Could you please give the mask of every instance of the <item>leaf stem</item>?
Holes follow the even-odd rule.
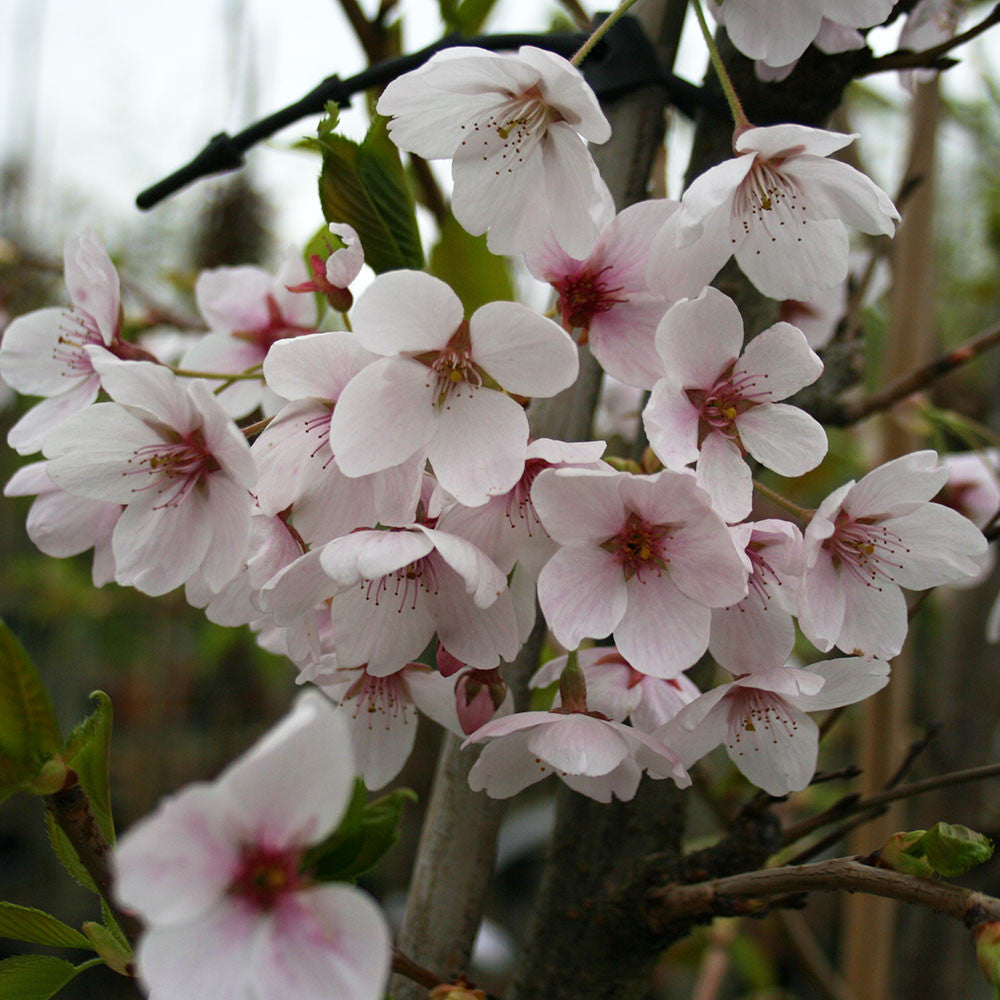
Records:
[[[710,58],[717,75],[733,117],[735,131],[741,132],[753,126],[747,117],[724,64],[706,20],[700,0],[691,0],[691,4],[695,12],[704,38],[709,51]]]
[[[790,512],[804,524],[807,524],[811,518],[812,512],[798,505],[756,480],[753,480],[753,488],[779,506]]]
[[[578,67],[615,23],[635,4],[638,0],[623,0],[615,10],[607,16],[573,56],[570,61],[574,66]]]

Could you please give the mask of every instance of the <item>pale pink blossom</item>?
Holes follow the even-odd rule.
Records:
[[[546,470],[537,478],[531,496],[545,528],[561,548],[543,568],[537,586],[542,611],[557,640],[567,649],[575,649],[585,637],[602,638],[614,632],[616,647],[638,671],[659,677],[670,678],[694,664],[707,649],[712,609],[739,602],[747,593],[747,571],[724,523],[691,473],[664,471],[652,477],[581,470]]]
[[[14,319],[6,329],[0,349],[0,373],[9,386],[22,394],[47,397],[27,412],[9,432],[8,443],[23,455],[39,451],[46,434],[63,420],[93,402],[100,388],[100,377],[94,369],[88,347],[127,354],[129,346],[120,340],[121,306],[118,274],[95,232],[88,230],[65,241],[64,272],[72,309],[44,308]]]
[[[750,513],[752,502],[752,478],[745,454],[783,476],[799,476],[817,466],[826,454],[827,442],[823,427],[803,410],[778,402],[817,380],[824,367],[799,330],[786,323],[777,323],[754,338],[740,355],[744,335],[742,319],[734,302],[710,286],[696,299],[682,301],[670,309],[657,329],[656,343],[666,376],[656,383],[642,418],[652,450],[669,469],[680,469],[696,460],[698,482],[709,494],[717,510],[728,522],[740,521]]]
[[[678,787],[687,787],[691,780],[671,749],[656,739],[634,728],[590,714],[530,711],[492,720],[468,738],[462,746],[489,741],[469,773],[469,785],[475,791],[484,790],[492,798],[507,798],[553,773],[557,774],[570,788],[598,801],[609,802],[613,796],[625,802],[633,799],[644,769],[656,777],[673,779]]]
[[[864,36],[857,29],[831,21],[824,17],[821,22],[819,30],[812,43],[820,52],[832,55],[863,48],[866,43]],[[796,59],[784,65],[770,65],[762,60],[755,61],[755,72],[758,78],[766,82],[779,82],[787,78],[797,66],[798,60]]]
[[[45,462],[36,462],[23,467],[16,472],[4,487],[4,496],[35,496],[27,517],[26,528],[28,536],[41,552],[52,557],[61,558],[72,556],[93,548],[92,581],[99,588],[115,578],[115,566],[111,543],[114,530],[123,509],[122,504],[86,499],[72,495],[59,488],[47,475]]]
[[[87,498],[126,506],[114,529],[112,542],[117,580],[152,595],[166,594],[199,571],[210,588],[221,588],[240,570],[249,540],[255,465],[246,441],[203,382],[182,383],[165,368],[145,361],[121,361],[103,353],[92,356],[94,365],[112,402],[95,404],[56,427],[46,438],[47,475],[64,491]]]
[[[899,39],[898,48],[920,52],[933,47],[954,37],[964,8],[969,5],[969,0],[920,0],[907,15]],[[930,69],[914,69],[900,72],[900,82],[909,90],[914,90],[916,84],[933,78],[937,71]]]
[[[246,373],[262,365],[272,345],[284,339],[314,332],[318,316],[313,296],[293,294],[287,284],[306,278],[305,266],[298,252],[290,251],[276,276],[254,266],[223,267],[201,272],[195,289],[198,306],[211,331],[183,355],[181,368],[202,372],[229,374]],[[267,413],[274,413],[283,401],[265,388],[262,378],[240,380],[222,390],[217,396],[232,417],[243,417],[262,405]]]
[[[372,675],[364,666],[344,668],[328,662],[317,669],[303,671],[297,682],[311,682],[340,705],[350,738],[357,770],[370,790],[382,788],[402,770],[414,747],[420,713],[424,714],[458,737],[464,735],[456,712],[452,681],[420,663],[406,663],[400,670],[385,676]]]
[[[983,530],[1000,514],[1000,451],[990,448],[977,452],[954,453],[942,456],[942,461],[948,470],[948,481],[937,496],[936,501],[955,510]],[[995,546],[990,545],[986,552],[976,559],[981,569],[976,576],[957,581],[950,585],[961,589],[973,587],[984,581],[992,571],[996,561]]]
[[[760,60],[770,66],[781,67],[796,61],[822,31],[826,20],[846,28],[869,28],[886,20],[893,9],[893,0],[721,0],[712,0],[707,6],[717,20],[724,24],[730,39],[739,51],[751,59]]]
[[[652,290],[677,297],[697,295],[733,254],[748,279],[764,294],[775,299],[809,300],[818,292],[841,283],[847,276],[849,248],[845,224],[870,234],[892,235],[899,215],[888,196],[864,174],[829,156],[857,137],[794,124],[745,129],[734,140],[735,157],[707,170],[692,183],[683,196],[680,211],[671,216],[653,242],[647,279]]]
[[[137,913],[146,927],[135,952],[139,978],[156,1000],[188,1000],[211,997],[244,1000],[335,996],[344,1000],[381,1000],[390,967],[390,932],[383,914],[367,894],[348,884],[318,883],[304,864],[307,850],[331,832],[345,811],[354,783],[352,747],[343,715],[316,692],[301,695],[290,714],[211,783],[194,784],[162,802],[156,812],[127,831],[114,852],[115,888],[121,906]]]
[[[650,294],[646,280],[650,243],[668,217],[678,209],[678,202],[663,199],[638,202],[618,214],[602,231],[590,255],[584,261],[569,256],[551,237],[525,256],[528,268],[536,278],[550,283],[559,295],[558,305],[565,330],[581,330],[578,342],[587,344],[605,372],[628,384],[648,389],[664,374],[654,344],[656,327],[674,297]]]
[[[734,674],[784,666],[791,654],[795,639],[794,616],[797,610],[798,591],[803,570],[804,551],[802,533],[791,522],[775,519],[734,526],[731,531],[749,561],[749,592],[742,601],[729,607],[713,609],[709,651],[718,663]]]
[[[844,658],[811,664],[806,670],[782,667],[746,674],[701,695],[653,735],[674,748],[686,768],[723,742],[731,759],[748,780],[771,795],[779,796],[806,788],[815,772],[818,749],[818,727],[806,713],[833,709],[858,702],[882,689],[889,680],[889,665],[882,661]]]
[[[383,356],[356,374],[342,391],[330,424],[330,446],[343,473],[354,478],[387,469],[425,452],[442,487],[465,505],[476,506],[512,488],[523,473],[529,426],[522,406],[507,393],[523,396],[551,396],[573,383],[578,373],[577,348],[560,326],[515,302],[495,302],[481,306],[466,323],[461,301],[445,283],[422,272],[398,271],[380,275],[356,302],[353,328],[362,347]]]
[[[474,236],[489,231],[488,246],[495,253],[519,253],[539,244],[549,229],[566,252],[582,261],[590,252],[612,199],[583,141],[602,143],[610,137],[610,127],[595,97],[578,69],[557,54],[526,45],[516,54],[498,54],[470,47],[453,47],[437,53],[423,66],[388,84],[377,104],[378,113],[390,116],[389,134],[398,147],[429,159],[452,158],[453,193],[452,208],[459,223]]]
[[[587,708],[620,723],[629,719],[636,728],[645,733],[651,733],[676,715],[679,710],[699,696],[699,689],[683,674],[667,679],[640,673],[612,646],[596,646],[577,652],[578,664],[586,685]],[[533,676],[529,684],[530,688],[542,688],[557,682],[568,660],[568,655],[562,655],[546,662]],[[557,690],[552,708],[561,707],[561,695]]]
[[[917,590],[961,580],[979,572],[978,561],[987,548],[986,540],[973,523],[953,510],[929,501],[946,482],[948,474],[933,451],[921,451],[898,458],[873,470],[856,483],[850,481],[825,499],[805,530],[805,568],[799,599],[799,624],[807,638],[824,652],[835,646],[848,653],[888,659],[899,653],[907,632],[907,607],[901,588]]]
[[[320,255],[311,255],[309,263],[312,279],[288,286],[289,292],[325,294],[332,307],[345,313],[354,302],[348,287],[359,274],[364,263],[364,251],[357,233],[348,223],[329,223],[329,231],[345,245],[339,249],[333,250],[327,240],[329,255],[325,262]]]

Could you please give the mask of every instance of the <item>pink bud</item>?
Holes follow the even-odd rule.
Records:
[[[473,669],[461,675],[455,684],[456,710],[464,732],[468,735],[473,733],[490,720],[502,703],[506,693],[506,682],[501,678],[497,669],[487,670],[477,670]]]

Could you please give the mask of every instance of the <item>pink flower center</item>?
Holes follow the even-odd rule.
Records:
[[[754,752],[759,752],[760,737],[747,736],[762,729],[770,733],[773,744],[779,743],[778,734],[793,738],[798,728],[798,723],[791,717],[784,699],[773,692],[739,686],[732,688],[726,697],[730,701],[729,732],[727,744],[731,751],[742,757],[744,753],[743,742],[748,743]]]
[[[298,871],[302,853],[297,849],[280,849],[258,844],[244,844],[237,869],[229,888],[229,893],[242,899],[259,911],[270,911],[282,897],[303,887],[304,881]]]
[[[781,587],[783,582],[761,551],[762,543],[751,541],[745,551],[751,563],[752,570],[748,580],[749,592],[755,595],[761,605],[766,608],[772,596],[771,588],[775,586]]]
[[[366,592],[366,600],[374,600],[376,606],[390,597],[398,603],[398,612],[402,613],[407,607],[412,611],[416,609],[418,597],[422,591],[431,595],[436,595],[439,589],[437,580],[435,563],[430,556],[425,556],[391,573],[385,575],[376,580],[362,580],[361,586]]]
[[[510,94],[507,99],[485,112],[481,118],[461,125],[463,135],[462,146],[470,145],[481,152],[483,162],[493,158],[495,176],[516,171],[544,135],[552,121],[561,120],[561,116],[542,101],[538,88],[534,87],[520,95]]]
[[[273,296],[268,295],[266,301],[268,313],[268,320],[267,324],[256,329],[243,331],[233,331],[232,336],[257,346],[265,355],[271,346],[277,341],[315,332],[313,328],[296,326],[286,320]]]
[[[699,434],[701,443],[713,430],[740,444],[738,430],[735,422],[739,416],[767,399],[768,391],[763,385],[768,375],[743,373],[737,376],[733,375],[734,361],[722,376],[708,389],[687,389],[686,393],[690,401],[700,412],[700,423]]]
[[[731,222],[731,243],[736,244],[740,237],[750,237],[753,227],[760,227],[770,242],[776,242],[778,232],[783,229],[799,229],[807,224],[807,210],[800,188],[780,170],[780,161],[761,159],[758,155],[751,170],[738,189],[733,202],[733,212]],[[802,242],[802,235],[796,235],[796,242]]]
[[[623,285],[609,289],[606,274],[614,265],[608,265],[594,272],[588,268],[575,275],[568,275],[552,283],[560,298],[560,304],[563,326],[569,330],[576,328],[588,329],[592,319],[596,314],[608,311],[616,304],[627,302],[627,298],[615,297],[615,293],[622,291]],[[588,338],[584,335],[579,342],[585,343]]]
[[[855,519],[842,509],[837,516],[833,535],[824,541],[823,548],[830,553],[834,566],[846,570],[866,585],[882,591],[881,581],[894,582],[894,572],[902,568],[901,560],[911,551],[897,534],[867,518]]]
[[[145,485],[134,488],[133,493],[152,488],[166,498],[153,509],[177,506],[207,477],[222,468],[209,451],[200,429],[182,435],[169,431],[172,439],[141,447],[135,450],[127,464],[136,466],[121,474],[146,476],[149,480]]]
[[[505,513],[508,521],[512,527],[516,527],[518,519],[525,523],[529,537],[533,535],[535,527],[540,528],[543,533],[547,535],[531,499],[531,489],[534,481],[542,470],[549,467],[549,463],[541,459],[533,458],[526,461],[524,471],[519,481],[507,495]]]
[[[642,574],[651,572],[660,577],[670,560],[665,553],[666,544],[672,537],[670,525],[651,524],[633,511],[629,516],[623,529],[618,535],[605,542],[601,547],[613,554],[616,562],[623,567],[626,580],[636,576],[643,582]]]
[[[93,365],[85,347],[91,344],[105,346],[103,338],[94,320],[87,314],[78,309],[63,311],[60,326],[60,333],[51,357],[62,367],[61,374],[66,377],[75,378],[94,374]]]
[[[389,729],[392,722],[400,716],[403,725],[407,724],[407,710],[412,700],[403,678],[405,669],[385,677],[375,677],[368,674],[366,669],[361,668],[361,675],[348,690],[344,697],[344,702],[355,699],[353,716],[356,720],[361,713],[367,713],[369,721],[368,728],[371,729],[377,713],[383,717],[385,728]]]

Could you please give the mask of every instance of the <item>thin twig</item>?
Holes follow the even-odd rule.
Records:
[[[845,838],[854,830],[863,826],[885,813],[888,807],[881,807],[847,821],[813,844],[794,855],[785,862],[789,865],[800,865],[828,851]]]
[[[763,911],[769,907],[760,900],[775,896],[798,895],[815,891],[837,891],[862,892],[922,906],[964,921],[1000,920],[1000,899],[942,881],[925,879],[870,865],[857,858],[845,857],[803,865],[760,870],[689,885],[669,885],[652,890],[647,897],[645,916],[647,923],[657,932],[677,921]]]
[[[896,770],[886,783],[885,788],[890,789],[895,788],[907,775],[918,758],[928,746],[941,733],[942,725],[936,722],[926,723],[924,735],[911,743],[904,758]]]
[[[583,31],[589,31],[592,26],[592,19],[577,0],[559,0],[577,27]]]
[[[830,962],[802,914],[794,911],[781,910],[775,915],[785,932],[786,936],[803,968],[829,1000],[857,1000],[857,997]]]
[[[954,64],[954,60],[943,60],[944,56],[953,49],[973,39],[1000,21],[1000,4],[997,4],[983,20],[964,32],[928,49],[915,52],[910,50],[902,50],[874,59],[860,75],[868,75],[884,71],[917,68],[946,68]]]
[[[1000,322],[967,341],[962,345],[950,351],[902,376],[883,389],[856,403],[846,405],[840,418],[835,421],[836,425],[845,426],[856,423],[875,413],[888,409],[903,399],[928,385],[935,380],[961,366],[993,346],[1000,344]]]
[[[380,32],[368,19],[356,0],[338,0],[340,6],[351,26],[369,61],[374,62],[382,58],[383,39]]]

